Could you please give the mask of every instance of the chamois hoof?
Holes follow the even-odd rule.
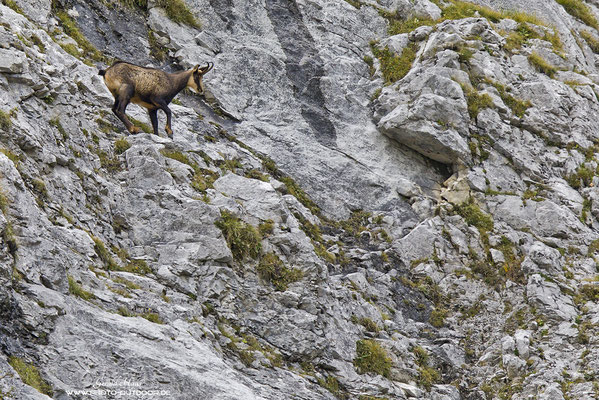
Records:
[[[136,134],[141,132],[140,128],[133,126],[129,129],[129,132],[132,134]]]
[[[167,128],[165,128],[165,130],[169,138],[172,138],[173,136],[173,131],[171,129]]]

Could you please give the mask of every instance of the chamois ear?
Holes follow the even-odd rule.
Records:
[[[193,71],[194,73],[198,71],[199,69],[199,65],[196,65],[193,69]]]

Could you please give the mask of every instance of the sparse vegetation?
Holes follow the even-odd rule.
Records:
[[[187,6],[183,0],[158,0],[154,3],[165,10],[167,16],[174,22],[191,26],[191,27],[200,28],[200,24],[197,20],[194,15],[191,11]]]
[[[94,249],[96,253],[105,266],[109,270],[118,270],[118,265],[102,241],[97,237],[93,235],[89,235],[94,243]]]
[[[390,24],[388,30],[388,35],[394,35],[403,33],[407,33],[411,32],[417,28],[423,26],[430,26],[435,25],[438,21],[433,20],[429,18],[425,18],[413,17],[406,20],[399,19],[395,18],[391,19]]]
[[[65,33],[77,42],[78,46],[83,50],[83,56],[88,57],[95,61],[107,61],[101,52],[82,34],[74,20],[65,11],[61,10],[56,12],[55,15],[58,19]],[[79,57],[79,52],[74,49],[67,50],[64,45],[61,47],[66,51],[75,56]]]
[[[487,214],[481,211],[480,207],[474,202],[472,198],[467,202],[455,207],[455,212],[463,217],[467,224],[474,226],[483,231],[492,231],[494,226],[492,218]]]
[[[81,298],[84,300],[88,301],[95,298],[94,294],[88,291],[84,290],[80,284],[79,285],[73,276],[69,275],[68,276],[68,281],[69,293],[73,295]]]
[[[419,368],[418,369],[419,374],[418,379],[418,384],[428,390],[432,387],[432,385],[438,382],[440,378],[440,373],[429,365],[429,354],[423,347],[417,346],[412,350],[416,358],[415,361]]]
[[[599,54],[599,39],[596,38],[590,31],[586,30],[581,30],[580,33],[581,37],[585,40],[591,49],[594,53]]]
[[[528,108],[532,107],[532,103],[530,101],[526,101],[518,99],[511,95],[506,87],[500,83],[487,79],[486,82],[496,88],[504,104],[510,108],[514,114],[520,118],[522,118]]]
[[[302,271],[296,268],[287,268],[276,254],[270,252],[262,257],[257,267],[258,274],[265,280],[269,282],[279,291],[287,291],[288,285],[301,279],[303,275]]]
[[[551,64],[538,53],[534,50],[528,58],[529,62],[532,64],[534,68],[552,78],[554,77],[557,72],[557,68]]]
[[[230,212],[222,209],[221,214],[221,218],[214,223],[222,232],[236,260],[241,261],[247,257],[256,258],[260,255],[261,247],[261,236],[257,229],[253,226],[242,221]]]
[[[324,378],[318,378],[317,380],[319,385],[331,392],[335,397],[340,398],[344,398],[342,392],[340,388],[339,381],[333,375],[329,375]]]
[[[356,342],[356,350],[357,354],[354,360],[354,364],[360,374],[370,373],[370,372],[381,375],[387,378],[390,377],[392,362],[385,349],[377,342],[375,340],[363,339]]]
[[[581,0],[556,0],[559,4],[563,6],[566,11],[571,15],[580,20],[587,25],[596,29],[599,29],[599,25],[597,20],[590,8]]]
[[[119,155],[123,153],[131,147],[131,144],[129,143],[125,137],[120,137],[122,138],[117,139],[114,144],[115,149],[115,153]]]
[[[67,140],[69,136],[68,134],[62,125],[58,117],[55,117],[49,121],[49,124],[57,129],[61,135],[63,140]]]
[[[0,110],[0,130],[7,132],[9,131],[12,125],[10,114],[2,110]]]
[[[492,108],[494,105],[492,99],[489,95],[485,93],[481,95],[477,90],[471,87],[463,85],[462,88],[464,92],[466,98],[468,109],[469,114],[472,119],[476,118],[479,112],[484,108]]]
[[[21,358],[14,356],[9,356],[8,362],[11,366],[18,374],[22,382],[34,388],[41,393],[51,397],[53,396],[53,391],[51,386],[42,378],[38,369],[32,364],[28,363]]]
[[[164,324],[164,323],[159,314],[155,312],[148,311],[139,315],[141,317],[153,323],[160,324]]]
[[[376,45],[376,43],[371,43],[371,48],[374,56],[378,58],[381,64],[381,70],[385,84],[391,84],[401,79],[409,72],[416,57],[417,46],[414,42],[407,45],[399,56],[395,54],[386,47],[383,49],[379,49]]]

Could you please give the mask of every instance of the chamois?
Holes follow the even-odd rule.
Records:
[[[106,85],[112,94],[115,100],[112,110],[116,116],[120,119],[131,134],[137,133],[141,130],[130,122],[125,113],[126,107],[131,102],[147,108],[152,125],[154,134],[158,135],[158,124],[157,113],[159,109],[163,110],[168,118],[165,128],[168,136],[172,138],[171,119],[171,112],[168,105],[181,90],[188,87],[200,94],[204,93],[203,75],[213,68],[213,63],[209,63],[204,68],[197,65],[189,70],[173,73],[168,73],[157,69],[142,67],[122,61],[118,61],[105,70],[100,70],[98,75],[103,76]]]

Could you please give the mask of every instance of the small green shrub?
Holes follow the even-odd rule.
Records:
[[[576,18],[580,19],[583,23],[596,29],[599,29],[599,25],[598,22],[590,8],[581,0],[555,0],[564,7],[565,11]]]
[[[168,54],[168,50],[158,42],[156,35],[152,30],[148,30],[148,40],[150,48],[150,55],[159,61],[163,61],[166,60]]]
[[[415,43],[411,43],[404,48],[401,55],[397,56],[387,47],[381,50],[374,44],[370,45],[374,56],[378,58],[381,64],[381,70],[385,84],[391,84],[403,78],[410,70],[415,59],[418,48]]]
[[[8,362],[17,373],[19,376],[22,382],[34,388],[41,393],[51,397],[53,396],[53,391],[51,386],[42,378],[38,369],[33,365],[16,356],[9,356]]]
[[[129,116],[128,117],[129,119],[135,127],[137,127],[143,131],[145,133],[152,134],[153,132],[153,128],[149,125],[141,121],[136,119]]]
[[[245,223],[228,211],[222,209],[221,214],[221,218],[214,223],[222,232],[236,260],[241,261],[247,257],[256,258],[259,256],[262,247],[260,234],[256,228],[249,224]]]
[[[528,58],[529,61],[538,71],[543,73],[552,78],[554,77],[557,71],[556,67],[552,65],[539,54],[534,50]]]
[[[277,291],[287,291],[288,285],[301,279],[303,275],[302,271],[296,268],[290,268],[286,267],[277,255],[271,252],[263,256],[257,267],[257,271],[261,278],[271,283]]]
[[[392,366],[392,362],[385,349],[377,342],[373,340],[365,339],[357,341],[356,346],[356,351],[357,355],[354,360],[354,364],[360,374],[363,374],[371,372],[389,378]]]
[[[0,130],[7,132],[9,131],[12,125],[11,119],[10,117],[10,113],[5,112],[2,110],[0,110]]]
[[[117,139],[114,144],[115,148],[115,153],[120,155],[121,154],[128,150],[131,146],[131,145],[127,140],[125,137],[120,137],[122,138]]]
[[[83,289],[81,285],[78,284],[74,278],[70,275],[68,275],[68,281],[69,293],[73,295],[81,298],[87,301],[88,301],[95,298],[94,294]]]
[[[166,14],[173,22],[185,24],[196,28],[200,28],[200,24],[197,20],[194,15],[191,11],[187,6],[183,0],[156,0],[156,6],[163,8],[165,10]]]

